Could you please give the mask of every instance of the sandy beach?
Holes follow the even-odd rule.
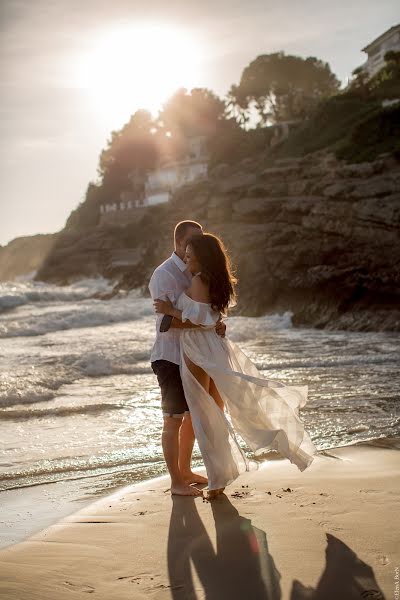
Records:
[[[318,454],[310,468],[302,473],[286,460],[265,461],[258,471],[244,474],[217,500],[210,503],[198,498],[171,497],[166,476],[126,487],[89,505],[20,543],[0,551],[0,597],[9,600],[47,600],[94,597],[106,600],[141,599],[276,599],[320,599],[398,598],[400,555],[395,507],[399,500],[399,440],[386,439],[332,449]]]

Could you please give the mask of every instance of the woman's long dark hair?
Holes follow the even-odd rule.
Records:
[[[201,277],[203,281],[209,285],[210,302],[213,309],[225,314],[229,305],[233,305],[236,301],[235,285],[237,281],[233,274],[230,259],[222,241],[217,237],[207,232],[202,235],[197,235],[192,237],[188,244],[192,249],[196,259],[200,264]]]

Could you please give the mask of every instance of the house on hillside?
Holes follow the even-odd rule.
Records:
[[[400,24],[392,27],[378,37],[361,50],[366,53],[368,57],[367,61],[362,66],[363,70],[371,77],[375,75],[378,71],[384,67],[385,63],[384,56],[389,51],[400,51]]]
[[[158,204],[168,202],[176,189],[188,183],[207,178],[208,170],[208,154],[206,146],[207,136],[196,135],[187,138],[185,142],[185,151],[179,159],[169,156],[165,156],[162,163],[155,169],[151,171],[145,176],[135,171],[130,173],[131,189],[122,191],[118,200],[114,200],[100,205],[100,223],[123,223],[134,220],[142,216],[143,209]]]
[[[145,187],[145,205],[148,206],[168,202],[172,194],[175,190],[183,185],[197,180],[206,178],[208,169],[208,155],[206,147],[206,136],[194,136],[187,139],[187,151],[181,160],[169,160],[160,165],[158,168],[150,172]]]

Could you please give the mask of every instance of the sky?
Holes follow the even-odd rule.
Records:
[[[5,245],[15,237],[60,231],[70,213],[83,200],[88,182],[96,181],[98,158],[112,131],[120,129],[138,108],[148,108],[154,113],[176,87],[207,87],[223,97],[233,83],[238,83],[243,69],[259,55],[279,51],[304,57],[315,56],[329,63],[332,70],[344,84],[354,69],[366,60],[362,48],[386,30],[400,21],[399,0],[334,0],[240,0],[141,0],[2,0],[0,6],[0,244]]]

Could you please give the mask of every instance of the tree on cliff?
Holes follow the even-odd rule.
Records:
[[[111,137],[106,148],[101,152],[99,161],[98,172],[105,187],[122,189],[128,182],[128,174],[134,170],[146,171],[154,167],[158,158],[158,145],[155,125],[149,112],[144,110],[137,110],[129,121],[121,130],[112,132]]]
[[[287,55],[283,51],[259,56],[244,69],[239,85],[232,85],[228,94],[229,105],[232,112],[242,124],[248,122],[252,110],[256,112],[260,126],[264,126],[271,122],[276,122],[288,120],[303,119],[309,115],[320,101],[333,95],[338,92],[340,84],[336,76],[331,71],[329,64],[314,57],[302,58],[297,56]]]
[[[215,94],[212,91],[205,88],[195,88],[188,92],[185,88],[181,88],[166,102],[159,113],[158,120],[161,126],[162,126],[173,134],[192,135],[208,135],[214,132],[217,121],[223,117],[225,110],[225,103]]]
[[[370,90],[369,85],[369,78],[368,74],[362,66],[360,66],[355,69],[352,72],[353,77],[351,81],[349,86],[351,90],[355,92],[361,96],[365,98],[369,95]]]
[[[71,213],[66,225],[67,228],[83,229],[96,225],[99,218],[99,204],[113,202],[119,198],[121,192],[127,189],[132,189],[132,183],[128,177],[134,170],[140,175],[145,175],[147,171],[155,166],[158,160],[160,152],[159,138],[161,134],[157,130],[156,126],[149,112],[144,110],[137,110],[127,123],[118,131],[113,131],[105,149],[101,152],[98,165],[99,183],[90,182],[87,188],[84,201]]]
[[[191,136],[205,136],[208,140],[214,136],[219,122],[224,116],[226,108],[224,101],[211,91],[205,88],[195,88],[188,92],[186,88],[181,88],[165,103],[159,113],[157,121],[159,127],[170,134],[170,149],[176,159],[187,153],[187,138]]]

